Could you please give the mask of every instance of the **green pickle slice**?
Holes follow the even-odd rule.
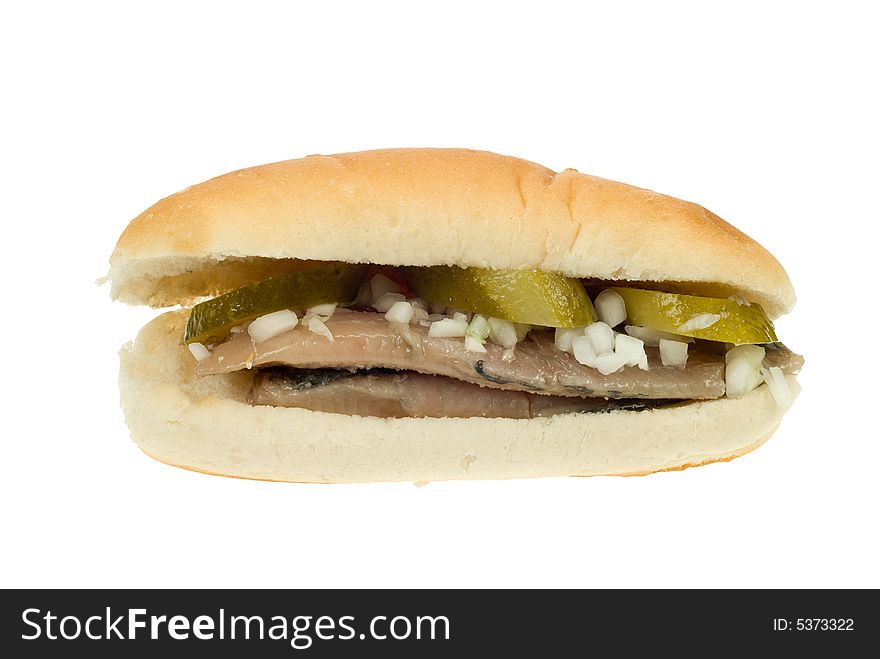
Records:
[[[760,306],[756,304],[746,305],[727,299],[711,298],[630,288],[613,288],[625,300],[628,324],[648,327],[657,330],[696,338],[742,345],[776,342],[777,338],[772,323]]]
[[[206,343],[224,338],[233,327],[255,319],[265,314],[284,309],[303,309],[317,304],[330,303],[348,304],[354,300],[367,270],[367,266],[333,262],[303,263],[303,270],[245,286],[198,304],[194,306],[187,323],[183,339],[186,344],[195,342]]]
[[[584,326],[597,320],[596,312],[580,280],[540,271],[510,270],[497,270],[471,267],[465,268],[454,266],[432,266],[428,267],[409,267],[402,269],[409,285],[417,295],[426,301],[523,324],[568,328]]]

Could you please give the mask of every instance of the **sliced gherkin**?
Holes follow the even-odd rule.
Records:
[[[283,309],[303,309],[314,305],[333,302],[347,304],[353,301],[367,270],[367,266],[335,262],[316,262],[304,264],[301,271],[254,283],[234,290],[194,306],[187,323],[183,339],[186,344],[197,342],[204,343],[224,338],[233,327],[250,321],[262,315]]]
[[[404,273],[408,283],[418,296],[427,301],[524,324],[566,328],[584,326],[597,320],[595,310],[580,280],[540,271],[510,270],[497,270],[471,267],[465,268],[454,266],[404,267]]]
[[[777,341],[773,325],[761,307],[756,304],[746,305],[733,300],[703,297],[631,288],[613,288],[625,299],[627,320],[631,324],[690,337],[740,345],[766,343]]]

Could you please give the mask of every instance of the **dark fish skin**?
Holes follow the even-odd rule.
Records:
[[[471,417],[527,419],[565,413],[593,413],[620,409],[639,410],[668,405],[668,401],[631,401],[628,406],[600,398],[579,398],[542,395],[526,392],[488,388],[441,376],[426,375],[409,371],[393,371],[382,369],[355,372],[325,369],[317,370],[294,370],[281,367],[260,369],[256,372],[250,398],[251,404],[301,408],[324,412],[387,418],[422,417]]]
[[[579,363],[572,356],[554,348],[552,331],[535,331],[515,348],[513,360],[506,357],[504,349],[491,343],[486,343],[487,353],[466,352],[463,339],[428,337],[428,328],[389,322],[379,313],[339,310],[326,323],[335,338],[331,341],[301,326],[255,345],[247,333],[238,333],[215,348],[210,356],[197,365],[199,375],[224,373],[258,366],[281,365],[299,369],[361,369],[384,368],[444,376],[487,387],[559,396],[664,399],[713,399],[724,395],[724,355],[697,350],[691,350],[686,369],[662,366],[657,348],[648,348],[649,372],[630,366],[608,376]]]

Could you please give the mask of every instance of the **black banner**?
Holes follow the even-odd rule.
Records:
[[[585,655],[603,647],[628,653],[635,649],[672,650],[677,654],[706,656],[717,650],[770,651],[826,651],[836,656],[880,643],[880,610],[876,591],[700,591],[630,591],[290,590],[212,590],[190,591],[144,590],[0,590],[0,647],[6,656],[61,657],[80,650],[91,657],[117,657],[131,650],[161,653],[161,657],[192,657],[194,652],[231,651],[247,656],[290,657],[358,656],[366,653],[387,656],[451,656],[489,649],[521,656],[529,653],[572,652]]]

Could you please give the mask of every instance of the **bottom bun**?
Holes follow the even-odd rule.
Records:
[[[195,361],[180,340],[188,312],[181,310],[162,314],[143,328],[135,341],[121,351],[120,385],[122,406],[134,440],[145,453],[162,462],[196,471],[239,478],[319,483],[469,479],[497,479],[554,476],[640,475],[730,460],[757,448],[775,431],[783,414],[764,384],[742,398],[692,402],[654,410],[566,414],[536,419],[420,418],[390,419],[342,415],[298,409],[248,405],[246,398],[251,376],[249,372],[200,377],[195,374]],[[793,376],[787,376],[794,395],[800,390]]]

